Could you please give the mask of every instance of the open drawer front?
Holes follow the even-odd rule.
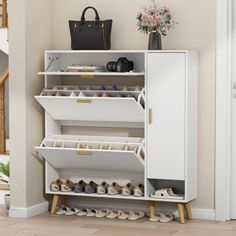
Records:
[[[71,168],[88,169],[105,170],[138,171],[144,171],[144,143],[142,139],[130,138],[117,138],[99,137],[96,141],[96,138],[83,136],[66,136],[60,135],[58,136],[50,136],[44,139],[40,147],[36,147],[37,151],[55,168]]]
[[[83,92],[83,96],[81,96],[81,91],[75,91],[57,92],[61,95],[57,96],[52,93],[47,93],[47,90],[44,90],[40,96],[35,96],[35,98],[42,106],[51,116],[55,120],[67,120],[90,121],[98,121],[121,122],[144,122],[145,115],[144,108],[144,96],[143,92],[132,92],[135,94],[131,97],[115,97],[115,93],[119,92],[106,92],[110,97],[94,97],[92,96],[94,92]]]

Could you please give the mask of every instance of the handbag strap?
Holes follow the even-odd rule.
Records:
[[[95,15],[95,20],[98,21],[100,21],[100,18],[98,12],[94,7],[90,6],[88,7],[86,7],[83,12],[81,18],[82,23],[84,20],[85,22],[85,14],[88,9],[93,9],[95,13],[96,17]]]

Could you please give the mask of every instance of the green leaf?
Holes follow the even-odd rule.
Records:
[[[10,163],[8,162],[7,164],[1,163],[0,164],[0,173],[4,174],[5,176],[10,177]]]

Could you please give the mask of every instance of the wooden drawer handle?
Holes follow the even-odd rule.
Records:
[[[78,98],[77,103],[82,104],[90,104],[93,102],[90,100],[83,99],[79,99]]]
[[[94,153],[87,151],[80,151],[79,150],[78,155],[83,156],[90,156]]]
[[[149,125],[152,124],[153,121],[152,116],[153,114],[152,109],[149,109],[148,119],[149,121]]]
[[[96,76],[94,75],[80,75],[80,78],[85,79],[89,79],[96,78]]]

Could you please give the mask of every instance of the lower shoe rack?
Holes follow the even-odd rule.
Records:
[[[52,213],[55,213],[56,206],[60,196],[62,200],[69,196],[76,196],[91,197],[136,200],[145,200],[144,181],[145,151],[145,146],[144,139],[140,138],[120,137],[83,136],[71,135],[48,135],[36,149],[40,155],[44,157],[46,161],[46,194],[54,195]],[[78,186],[81,181],[90,185],[95,185],[96,187],[104,182],[111,187],[114,187],[114,192],[97,192],[75,191],[75,183]],[[130,184],[130,194],[124,194],[124,188]],[[55,185],[61,185],[63,182],[66,186],[62,189],[56,189]],[[98,171],[100,175],[95,175]],[[103,174],[106,172],[110,174]]]

